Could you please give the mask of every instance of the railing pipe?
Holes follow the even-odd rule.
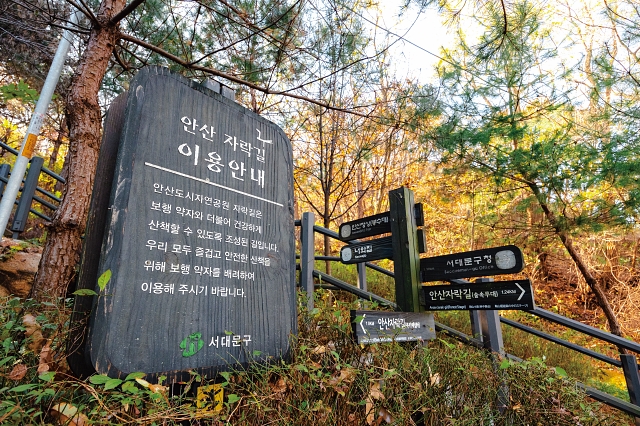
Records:
[[[500,317],[501,322],[510,326],[521,330],[560,345],[598,360],[618,367],[622,367],[621,361],[615,359],[573,343],[567,341],[552,335],[543,332],[515,321]]]
[[[603,362],[623,368],[631,401],[630,403],[599,390],[577,382],[576,385],[592,398],[598,401],[636,417],[636,425],[640,426],[640,406],[638,405],[640,396],[640,376],[636,359],[634,355],[621,355],[621,362],[615,359],[511,320],[495,315],[498,321],[513,327],[555,343]],[[540,308],[536,308],[526,312],[619,347],[640,353],[640,344],[630,341],[593,327]],[[482,336],[488,332],[481,333],[483,318],[478,311],[474,329],[481,332],[475,333],[480,339],[471,336],[440,323],[435,323],[436,330],[449,335],[465,343],[479,348],[495,346],[506,358],[518,361],[523,361],[515,355],[504,352],[499,336]],[[319,271],[313,269],[313,277],[318,278],[326,284],[320,284],[315,287],[330,287],[350,292],[363,299],[373,300],[392,307],[397,310],[398,306],[392,302]],[[341,240],[338,233],[314,224],[312,233],[317,232],[335,239]],[[360,264],[394,278],[394,273],[369,262]],[[316,256],[315,260],[339,261],[340,257],[332,256]],[[448,281],[453,284],[467,284],[469,281],[456,279]],[[303,221],[297,220],[295,226],[304,226]]]
[[[395,309],[398,308],[397,304],[374,294],[360,289],[350,284],[317,270],[313,270],[313,276],[323,281],[333,285],[347,291],[352,293],[363,299],[368,300],[375,301],[382,304],[389,306]]]
[[[640,344],[634,342],[582,323],[562,316],[546,310],[537,307],[532,310],[524,311],[529,313],[572,329],[612,344],[616,346],[624,348],[640,354]]]

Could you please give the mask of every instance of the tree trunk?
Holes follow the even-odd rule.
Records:
[[[53,142],[52,153],[49,159],[47,167],[50,170],[55,171],[55,165],[57,161],[59,155],[63,140],[63,135],[67,133],[66,123],[67,121],[65,116],[61,121],[60,128],[57,135],[56,140]]]
[[[546,201],[537,184],[529,181],[528,185],[534,194],[547,219],[559,237],[570,256],[575,263],[586,282],[593,292],[598,304],[603,311],[608,322],[610,332],[618,336],[623,337],[620,325],[606,295],[597,279],[593,276],[580,254],[574,247],[572,239],[568,233],[563,229],[554,213],[550,209]]]
[[[98,93],[117,38],[117,25],[109,24],[109,20],[124,8],[125,0],[103,0],[97,16],[98,22],[93,23],[89,39],[78,68],[67,100],[69,121],[69,172],[65,194],[49,228],[49,233],[32,291],[32,296],[38,300],[64,296],[68,286],[76,274],[88,212],[93,182],[101,141],[101,113],[98,101]]]

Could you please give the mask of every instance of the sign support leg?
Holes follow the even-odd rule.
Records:
[[[482,340],[484,348],[490,350],[495,370],[500,374],[498,363],[505,355],[503,339],[498,311],[494,310],[487,310],[485,311],[475,311],[479,317]],[[502,413],[506,410],[509,404],[509,388],[503,380],[499,388],[496,402],[498,410]],[[480,278],[475,282],[482,283],[492,282],[493,278]]]
[[[314,307],[314,303],[313,299],[314,293],[314,284],[313,277],[315,250],[314,237],[314,231],[313,227],[315,222],[315,215],[311,212],[305,212],[302,217],[301,224],[301,259],[300,282],[300,287],[307,292],[307,308],[310,312]]]
[[[482,341],[482,333],[480,315],[480,311],[476,310],[469,310],[470,321],[472,333],[472,337],[473,337]]]
[[[418,277],[420,264],[417,236],[417,229],[414,206],[414,193],[405,186],[389,192],[390,214],[394,267],[395,271],[396,297],[396,302],[400,310],[406,312],[421,312],[419,297],[421,286]]]
[[[364,263],[358,263],[357,266],[357,270],[358,276],[357,281],[358,287],[362,290],[367,291],[366,272],[366,264]]]

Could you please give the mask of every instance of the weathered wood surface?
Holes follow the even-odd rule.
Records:
[[[207,374],[230,368],[235,364],[286,356],[289,350],[289,336],[296,331],[295,296],[295,264],[292,183],[292,152],[290,143],[279,127],[237,104],[195,83],[156,67],[143,70],[132,80],[110,202],[109,222],[102,248],[98,281],[106,286],[99,290],[92,320],[89,352],[96,371],[116,377],[138,370],[153,375],[168,375],[168,381],[184,380],[191,369]]]
[[[417,234],[417,224],[415,216],[414,195],[412,191],[404,187],[389,192],[390,213],[394,268],[394,275],[396,294],[396,302],[402,312],[421,312],[419,297],[421,286],[418,279],[419,271],[419,246]]]
[[[520,249],[512,245],[498,247],[420,259],[420,276],[422,282],[439,281],[463,278],[489,276],[519,273],[524,267],[524,258]]]
[[[73,290],[94,289],[97,281],[100,252],[109,210],[109,202],[116,161],[123,124],[127,98],[126,92],[115,98],[108,110],[104,124],[103,136],[93,188],[89,215],[87,223],[83,247],[79,277]],[[75,375],[84,378],[96,372],[95,371],[86,352],[87,326],[87,320],[92,308],[93,298],[86,296],[77,296],[74,301],[74,309],[71,319],[70,333],[72,337],[69,341],[67,361]]]

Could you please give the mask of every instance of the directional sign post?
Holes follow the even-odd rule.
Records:
[[[431,311],[441,310],[530,310],[535,308],[531,284],[529,279],[521,280],[493,282],[483,284],[471,283],[463,285],[447,285],[423,286],[424,308]]]
[[[510,245],[499,247],[420,259],[420,276],[422,282],[440,281],[463,278],[511,274],[520,272],[524,267],[524,259],[521,251],[517,246]]]
[[[389,258],[393,257],[393,253],[391,237],[385,237],[360,243],[347,245],[342,248],[340,255],[342,263],[347,264],[351,264],[383,259]]]
[[[339,235],[343,241],[349,241],[360,238],[364,238],[372,236],[379,235],[391,232],[390,211],[378,214],[343,223],[339,228]],[[417,226],[424,226],[423,204],[417,202],[414,206],[414,212]]]
[[[351,310],[351,320],[353,327],[353,332],[358,344],[366,344],[397,341],[424,341],[436,338],[435,325],[433,314],[425,313],[394,312],[372,311],[365,311]]]

